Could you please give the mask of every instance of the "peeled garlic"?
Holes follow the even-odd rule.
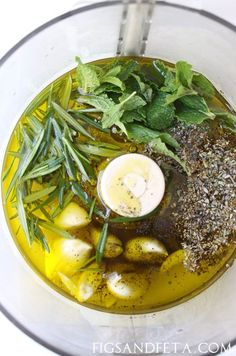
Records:
[[[102,271],[97,271],[87,270],[83,272],[82,272],[79,278],[78,283],[78,287],[77,291],[76,296],[79,302],[83,302],[87,301],[90,297],[92,297],[102,282],[103,276]],[[101,268],[101,266],[96,264],[97,263],[94,263],[89,266],[89,268]]]
[[[54,221],[56,225],[64,229],[71,230],[83,227],[89,224],[90,222],[89,216],[85,209],[81,207],[76,203],[74,202],[70,202],[60,214],[56,217]]]
[[[149,284],[145,275],[143,274],[139,274],[131,272],[130,273],[126,273],[118,274],[117,272],[113,272],[108,276],[107,281],[107,286],[110,293],[114,295],[116,298],[128,300],[133,300],[138,298],[145,294],[147,290]]]
[[[77,286],[74,282],[74,281],[70,280],[72,279],[68,277],[64,274],[60,272],[58,272],[58,276],[59,276],[62,283],[70,293],[72,296],[76,297],[77,291]]]
[[[164,272],[163,273],[168,271],[177,265],[183,263],[185,256],[185,251],[181,249],[176,251],[175,252],[168,256],[168,258],[164,261],[162,265],[161,264],[160,272]]]
[[[126,245],[124,254],[126,258],[130,261],[134,262],[149,263],[162,263],[168,255],[168,253],[165,247],[161,242],[154,238],[146,236],[138,237],[132,239],[128,241]]]
[[[59,238],[52,244],[50,253],[45,255],[45,268],[46,274],[49,278],[53,278],[54,274],[58,272],[64,273],[69,276],[77,272],[86,262],[90,258],[93,247],[91,244],[81,240],[77,238],[75,239],[67,239]]]
[[[104,257],[109,258],[114,258],[120,255],[123,251],[122,244],[121,240],[114,235],[112,234],[108,234],[105,247],[104,253]],[[98,244],[100,236],[100,231],[97,229],[96,228],[92,228],[91,230],[90,239],[91,243],[96,247]]]

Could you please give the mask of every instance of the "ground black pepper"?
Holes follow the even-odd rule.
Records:
[[[209,133],[208,127],[204,126],[193,126],[178,125],[172,132],[181,144],[182,148],[180,154],[187,162],[191,171],[191,176],[187,178],[185,185],[178,190],[177,209],[172,213],[175,220],[175,227],[178,231],[182,246],[187,252],[186,264],[189,269],[193,271],[198,269],[202,260],[212,262],[223,249],[233,242],[235,238],[236,220],[236,152],[235,141],[226,133],[212,137]]]

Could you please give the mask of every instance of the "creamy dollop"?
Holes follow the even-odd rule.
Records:
[[[163,197],[165,189],[165,183],[164,176],[160,168],[155,161],[145,155],[133,153],[131,154],[126,154],[112,160],[101,174],[98,185],[99,195],[106,206],[118,214],[127,217],[138,217],[143,216],[153,211],[160,203]]]

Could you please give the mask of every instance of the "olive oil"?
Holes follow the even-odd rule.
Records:
[[[107,311],[123,313],[149,312],[154,310],[163,309],[182,302],[199,293],[216,280],[225,270],[227,264],[234,258],[234,246],[229,245],[222,252],[221,258],[215,263],[202,270],[194,272],[189,271],[184,263],[186,255],[182,248],[181,241],[178,235],[170,227],[171,214],[176,203],[176,192],[185,182],[187,176],[168,164],[168,175],[165,195],[157,211],[153,214],[143,219],[122,221],[116,213],[111,213],[109,227],[104,254],[101,264],[96,263],[93,258],[94,252],[99,244],[99,235],[102,229],[102,215],[91,215],[88,210],[78,196],[73,195],[68,205],[73,211],[73,204],[76,204],[78,213],[84,222],[71,230],[69,225],[60,225],[61,215],[65,209],[52,220],[55,224],[68,230],[73,239],[67,241],[55,231],[47,229],[43,223],[41,229],[46,238],[50,251],[43,250],[40,244],[34,240],[30,246],[21,227],[14,202],[7,200],[5,207],[6,216],[11,233],[20,251],[27,261],[44,280],[66,296],[86,305],[100,308]],[[88,134],[98,142],[106,143],[104,150],[99,150],[99,157],[94,153],[96,149],[92,144],[90,137],[80,136],[76,142],[82,153],[87,157],[88,152],[92,152],[92,168],[95,173],[94,181],[82,182],[86,193],[95,197],[96,209],[104,209],[103,203],[99,198],[97,191],[96,179],[113,158],[122,153],[134,152],[147,154],[144,145],[131,142],[111,130],[101,130],[96,126],[99,121],[96,113],[91,112],[90,120],[94,120],[94,125],[87,125]],[[34,99],[20,119],[16,129],[11,138],[7,148],[7,152],[17,152],[18,146],[16,133],[30,116],[34,116],[43,122],[49,96],[61,96],[65,86],[71,85],[71,93],[70,98],[63,97],[64,106],[68,106],[68,111],[75,112],[81,105],[77,102],[76,69],[61,77],[45,89]],[[4,165],[5,172],[12,163],[12,168],[3,183],[3,196],[5,195],[12,179],[18,167],[18,158],[10,155],[6,154]],[[47,212],[36,209],[35,213],[38,219],[47,220],[47,214],[51,215],[60,204],[57,197],[45,208]],[[218,93],[211,100],[213,107],[228,110],[227,104]],[[151,66],[152,58],[135,58],[145,69],[150,78],[152,74]],[[145,252],[151,246],[150,255],[156,247],[157,257],[149,259]],[[105,59],[93,63],[103,66],[110,64],[114,59]],[[40,178],[33,183],[32,191],[37,192],[41,185]],[[61,183],[55,179],[55,186]],[[120,59],[125,63],[129,58]],[[134,248],[130,248],[135,239]],[[81,216],[79,209],[84,209]],[[64,216],[64,222],[69,223]]]

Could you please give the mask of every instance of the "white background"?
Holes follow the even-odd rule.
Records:
[[[16,43],[29,32],[43,23],[54,17],[83,4],[89,2],[89,0],[37,0],[2,0],[0,4],[0,58]],[[0,313],[0,356],[13,356],[17,355],[32,356],[51,356],[55,354],[47,350],[26,336],[13,325]],[[173,0],[173,2],[188,4],[191,3],[197,5],[201,2],[204,9],[210,11],[235,24],[236,24],[236,0],[179,0]],[[236,348],[227,353],[227,356],[236,356]]]

